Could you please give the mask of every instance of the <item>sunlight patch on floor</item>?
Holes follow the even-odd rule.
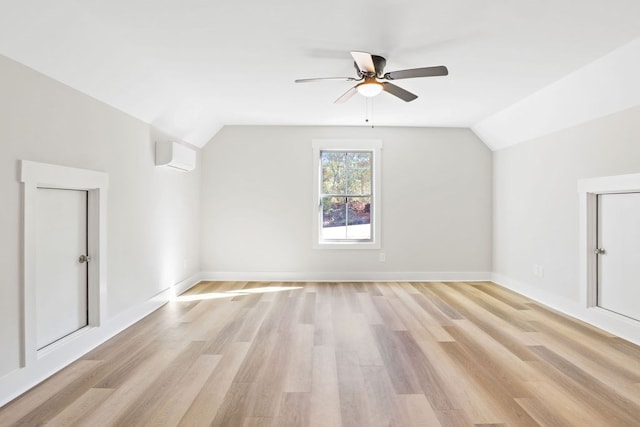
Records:
[[[245,295],[267,293],[287,291],[291,290],[302,289],[302,287],[297,286],[272,286],[270,287],[250,288],[248,289],[232,290],[221,292],[214,292],[199,294],[182,295],[175,297],[175,301],[182,302],[186,302],[227,298]]]

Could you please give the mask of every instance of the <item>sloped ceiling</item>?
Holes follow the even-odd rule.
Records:
[[[0,1],[0,53],[132,115],[196,146],[204,146],[223,125],[365,125],[367,110],[377,126],[440,126],[471,127],[640,36],[640,3],[636,0],[541,0],[537,1],[475,0],[326,1],[292,0],[257,1],[165,0],[64,0],[55,2],[42,0]],[[420,96],[416,101],[407,104],[383,92],[368,105],[360,95],[339,106],[332,102],[352,85],[346,82],[293,84],[295,78],[355,75],[350,50],[367,51],[387,57],[387,71],[435,65],[447,65],[450,76],[407,80],[396,83]]]
[[[608,115],[640,105],[640,37],[521,100],[499,112],[494,114],[474,125],[471,129],[493,150],[499,150]]]

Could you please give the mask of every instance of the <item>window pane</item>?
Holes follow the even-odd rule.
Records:
[[[322,194],[346,194],[345,152],[322,151],[321,154],[322,176],[322,185],[321,190]]]
[[[321,238],[327,240],[342,240],[347,238],[346,231],[346,199],[343,197],[322,197],[322,221]]]
[[[348,213],[346,237],[348,239],[366,240],[371,239],[371,197],[348,197]]]
[[[371,168],[372,152],[348,152],[347,155],[347,163],[349,168]]]
[[[373,236],[371,220],[373,157],[373,153],[368,151],[324,151],[320,150],[321,174],[320,196],[322,205],[320,239],[327,241],[362,241],[371,240]]]
[[[355,168],[348,170],[348,176],[347,183],[348,181],[347,195],[371,195],[371,168]]]

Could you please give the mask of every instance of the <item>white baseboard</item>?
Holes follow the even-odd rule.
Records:
[[[4,405],[73,362],[91,350],[98,346],[159,308],[176,295],[197,284],[200,280],[200,274],[198,273],[151,298],[147,301],[131,308],[109,319],[100,326],[87,328],[80,333],[77,337],[55,351],[50,352],[30,365],[10,372],[0,378],[0,406]]]
[[[597,307],[587,307],[578,301],[574,300],[544,291],[527,284],[497,273],[493,273],[492,281],[497,284],[543,304],[551,308],[592,325],[605,331],[627,340],[640,346],[640,322]]]
[[[392,282],[405,281],[436,281],[441,282],[464,281],[489,281],[493,275],[489,272],[204,272],[200,274],[202,280],[211,281],[249,281],[272,282],[377,282],[388,281]]]
[[[194,286],[201,281],[202,273],[197,273],[182,281],[177,283],[169,288],[163,291],[151,298],[152,301],[162,302],[163,304],[173,299],[177,296],[181,294],[189,289]]]

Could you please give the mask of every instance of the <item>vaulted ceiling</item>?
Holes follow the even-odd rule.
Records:
[[[215,0],[32,0],[0,1],[0,53],[197,146],[204,146],[223,125],[365,125],[366,111],[378,126],[441,126],[470,127],[640,36],[640,2],[636,0],[541,0],[535,1],[479,0],[385,0],[270,0],[219,1]],[[447,65],[450,76],[403,80],[399,85],[420,96],[408,104],[384,92],[368,103],[359,95],[344,104],[332,103],[354,83],[344,82],[294,84],[296,78],[356,75],[349,52],[353,50],[370,52],[387,57],[387,71],[427,66]]]

